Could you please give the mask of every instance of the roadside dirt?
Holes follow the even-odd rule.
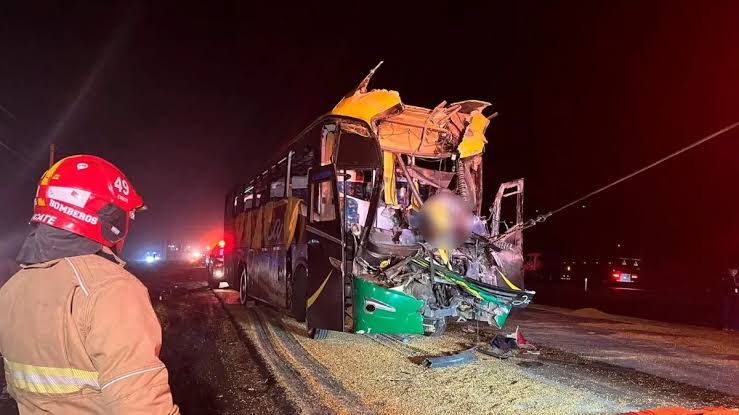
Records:
[[[426,369],[417,364],[427,355],[439,355],[462,351],[478,341],[489,341],[497,331],[481,325],[479,332],[464,330],[462,325],[451,324],[447,335],[439,338],[413,337],[407,344],[389,348],[366,336],[332,332],[327,341],[317,342],[307,338],[301,325],[288,318],[283,318],[284,323],[303,347],[336,377],[380,413],[442,414],[459,412],[501,414],[535,413],[540,414],[613,414],[660,406],[676,406],[695,407],[718,406],[739,407],[739,398],[716,391],[688,385],[628,368],[590,360],[552,348],[540,348],[540,355],[523,354],[507,360],[501,360],[477,354],[478,360],[462,366],[439,369]]]
[[[514,362],[481,357],[477,361],[461,366],[439,369],[426,369],[418,364],[424,355],[411,356],[385,346],[366,336],[333,332],[326,341],[316,342],[302,335],[303,329],[286,318],[285,323],[308,352],[329,369],[334,376],[359,395],[380,414],[443,414],[464,412],[479,414],[517,414],[526,413],[549,414],[596,414],[621,412],[629,408],[588,392],[533,376]],[[437,355],[465,349],[469,346],[464,339],[449,336],[434,339],[422,338],[411,340],[410,345],[415,349],[425,351],[427,355]]]

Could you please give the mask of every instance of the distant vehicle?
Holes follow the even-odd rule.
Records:
[[[606,258],[571,259],[562,261],[560,269],[555,280],[562,282],[571,282],[579,284],[584,284],[586,277],[590,286],[635,286],[641,282],[641,266],[642,260],[638,258],[626,258],[619,257],[615,258]]]
[[[199,265],[204,263],[205,250],[198,247],[197,243],[186,243],[171,241],[167,243],[166,250],[166,261],[171,262],[184,262]]]
[[[197,249],[193,249],[190,253],[190,257],[189,262],[197,267],[202,267],[206,265],[206,261],[208,254],[205,250],[201,251]]]
[[[221,282],[225,281],[224,261],[225,253],[225,241],[221,240],[205,256],[205,264],[208,274],[208,283],[211,288],[218,288]]]
[[[148,251],[144,257],[144,261],[148,264],[152,264],[156,262],[159,262],[161,259],[160,255],[156,252],[150,251]]]
[[[641,269],[642,260],[638,258],[615,258],[608,261],[605,271],[606,275],[604,279],[605,285],[617,286],[620,285],[636,285],[640,283],[642,274]]]
[[[526,254],[524,265],[525,276],[528,281],[544,281],[579,284],[583,284],[587,277],[589,286],[635,286],[640,284],[642,280],[642,259],[621,257],[609,258],[577,258],[569,257],[561,258],[536,252]]]

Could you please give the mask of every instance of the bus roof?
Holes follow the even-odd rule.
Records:
[[[368,128],[378,137],[380,147],[384,151],[433,159],[446,159],[458,152],[461,158],[471,157],[482,153],[487,142],[485,132],[492,118],[497,117],[497,112],[485,117],[482,112],[492,104],[484,101],[468,100],[448,104],[445,100],[432,109],[403,104],[398,91],[380,89],[368,90],[367,86],[378,65],[360,82],[356,88],[339,101],[332,110],[318,118],[279,149],[274,160],[281,157],[309,131],[317,125],[331,119],[354,124],[353,132],[363,135],[369,133]]]
[[[362,120],[371,126],[378,137],[382,150],[391,152],[433,158],[446,158],[451,156],[455,151],[459,151],[461,157],[469,157],[482,153],[487,142],[484,134],[490,118],[484,116],[481,112],[491,104],[483,101],[470,100],[449,104],[444,101],[432,109],[402,104],[399,92],[379,89],[368,91],[358,88],[354,93],[342,99],[328,115],[342,116]]]

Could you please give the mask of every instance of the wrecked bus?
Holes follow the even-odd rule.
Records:
[[[307,323],[310,336],[323,339],[329,331],[441,335],[448,320],[479,320],[502,328],[511,309],[527,306],[535,293],[524,289],[522,269],[523,179],[502,183],[488,212],[482,213],[484,134],[490,118],[482,114],[490,103],[472,100],[449,104],[443,102],[431,109],[405,105],[396,91],[367,89],[374,70],[330,111],[307,127],[281,151],[281,158],[245,183],[236,186],[226,196],[224,230],[226,240],[225,273],[229,285],[238,289],[242,304],[252,298],[272,305]],[[473,231],[462,245],[452,250],[435,249],[424,240],[418,229],[418,210],[428,198],[444,190],[457,194],[475,215]]]

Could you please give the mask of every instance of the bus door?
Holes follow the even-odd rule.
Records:
[[[307,324],[310,329],[321,329],[339,331],[344,331],[344,275],[342,264],[342,249],[341,216],[339,212],[339,201],[335,168],[332,164],[311,169],[309,173],[310,197],[308,220],[306,226],[308,253],[308,270],[307,299]]]

